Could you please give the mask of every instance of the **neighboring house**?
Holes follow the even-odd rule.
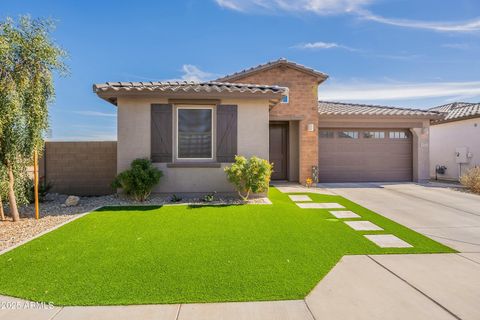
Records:
[[[274,162],[273,180],[298,181],[302,183],[314,174],[314,168],[318,168],[320,182],[385,181],[420,181],[429,179],[429,121],[439,119],[439,113],[434,111],[326,102],[318,102],[318,86],[328,78],[326,74],[284,59],[280,59],[226,76],[213,82],[194,83],[188,82],[111,82],[93,85],[98,96],[118,107],[117,172],[124,171],[135,158],[150,158],[164,174],[156,192],[187,192],[232,191],[223,171],[237,153],[248,157],[255,155]]]
[[[465,103],[457,102],[444,105],[430,109],[432,111],[442,112],[443,118],[431,122],[431,132],[430,137],[431,141],[430,152],[430,169],[432,178],[438,177],[439,179],[458,180],[461,175],[468,169],[476,166],[480,166],[480,103]],[[444,166],[447,169],[442,173],[436,173],[436,168]]]

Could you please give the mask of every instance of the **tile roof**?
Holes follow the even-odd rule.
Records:
[[[456,102],[444,105],[443,105],[429,109],[429,110],[441,112],[444,116],[443,118],[436,121],[434,123],[438,123],[456,121],[462,120],[468,118],[476,117],[480,117],[480,103],[471,103],[459,102]]]
[[[431,118],[437,118],[441,116],[440,112],[426,110],[394,107],[371,105],[348,103],[325,101],[319,101],[318,106],[318,111],[320,115],[349,115],[359,116],[363,115],[368,116],[417,116]]]
[[[219,78],[217,81],[232,81],[250,74],[262,71],[268,69],[272,68],[279,65],[285,65],[309,74],[318,78],[322,81],[326,80],[328,77],[328,75],[322,72],[316,70],[294,62],[288,60],[284,58],[280,58],[280,59],[272,61],[253,67]]]
[[[156,91],[161,92],[206,92],[213,93],[217,92],[254,93],[277,93],[284,94],[288,92],[288,88],[284,87],[276,86],[249,84],[232,83],[222,82],[202,82],[180,81],[165,81],[163,82],[109,82],[93,85],[93,91],[97,93],[109,91],[118,91],[135,92],[148,91],[152,92]]]

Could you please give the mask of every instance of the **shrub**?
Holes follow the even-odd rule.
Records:
[[[39,180],[38,190],[39,198],[39,202],[43,203],[44,202],[46,201],[46,197],[48,193],[49,193],[53,186],[53,184],[49,182],[44,182],[44,177],[40,177]],[[35,198],[34,181],[31,179],[28,180],[28,185],[27,187],[29,192],[28,195],[28,199],[30,203],[34,203]]]
[[[214,193],[210,193],[203,196],[202,199],[203,202],[213,202],[215,200],[216,192],[212,192]]]
[[[170,197],[170,201],[175,203],[178,202],[182,201],[182,197],[179,196],[175,194],[174,194]]]
[[[474,167],[476,168],[469,169],[466,173],[461,176],[460,180],[461,184],[465,186],[470,190],[475,193],[480,194],[480,167]]]
[[[254,156],[247,160],[244,156],[235,156],[235,162],[230,166],[225,168],[225,173],[226,171],[228,181],[234,185],[239,195],[243,200],[247,200],[251,192],[252,193],[257,193],[264,192],[268,190],[272,169],[272,165],[266,160]]]
[[[117,175],[112,185],[113,188],[122,188],[126,195],[137,201],[145,201],[150,194],[153,188],[160,180],[163,175],[163,172],[154,167],[149,159],[137,159],[132,162],[129,170],[124,171]]]

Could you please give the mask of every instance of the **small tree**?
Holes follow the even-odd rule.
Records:
[[[266,160],[254,156],[247,160],[244,156],[235,156],[235,162],[230,166],[225,168],[224,171],[226,172],[228,181],[234,185],[240,197],[244,200],[248,200],[250,194],[255,193],[266,192],[269,186],[272,169],[272,165]]]
[[[469,169],[466,173],[461,176],[460,180],[461,184],[465,186],[470,190],[475,193],[480,194],[480,167],[474,167],[476,168]]]
[[[51,40],[50,34],[53,29],[52,21],[39,19],[32,20],[28,17],[21,17],[17,25],[8,17],[5,22],[0,22],[0,163],[5,168],[8,178],[8,195],[10,212],[14,221],[19,221],[19,215],[17,205],[17,191],[24,187],[24,181],[16,181],[16,177],[23,176],[35,152],[41,152],[43,145],[43,136],[48,126],[48,105],[54,98],[53,71],[59,71],[63,74],[66,70],[63,61],[66,53]]]
[[[116,189],[121,188],[125,193],[136,201],[144,202],[150,194],[154,186],[159,183],[160,179],[163,175],[163,173],[152,165],[151,161],[147,159],[137,159],[132,162],[129,170],[124,171],[117,176],[111,186]]]

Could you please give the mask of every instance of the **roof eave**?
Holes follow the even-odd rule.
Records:
[[[417,119],[430,120],[441,119],[443,115],[433,114],[420,114],[415,115],[397,114],[353,114],[331,113],[323,113],[319,112],[319,117],[324,118],[345,118],[350,119],[354,118],[358,119],[379,118],[408,119]]]
[[[441,124],[454,122],[472,119],[479,118],[480,118],[480,114],[474,114],[476,115],[472,115],[461,117],[450,119],[443,119],[443,117],[442,117],[437,120],[433,120],[431,121],[431,125],[437,125]]]
[[[222,77],[215,80],[215,81],[224,82],[236,81],[251,75],[259,73],[263,71],[271,69],[282,65],[296,70],[300,72],[308,74],[316,78],[319,84],[323,82],[329,78],[328,74],[306,68],[303,67],[289,61],[281,60],[270,64],[266,64],[254,69],[248,70],[243,71]]]
[[[114,105],[117,105],[117,101],[119,97],[144,97],[178,99],[261,99],[268,100],[270,105],[274,105],[281,101],[284,94],[283,92],[225,92],[201,92],[189,91],[191,92],[165,91],[141,91],[143,90],[135,91],[127,91],[110,89],[106,90],[102,90],[94,89],[94,93],[96,93],[98,97]]]

